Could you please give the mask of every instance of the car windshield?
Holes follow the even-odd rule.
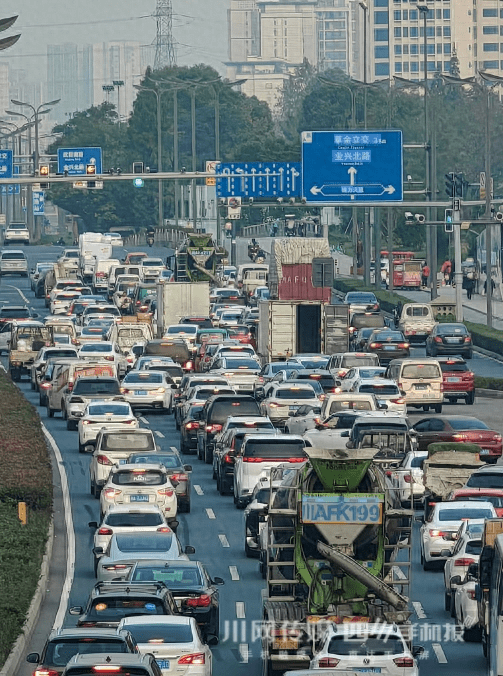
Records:
[[[195,335],[198,329],[197,325],[185,324],[181,326],[174,326],[168,327],[166,333],[170,335],[179,334],[188,334]]]
[[[352,326],[363,331],[368,331],[362,335],[365,335],[368,337],[375,328],[384,327],[385,325],[384,317],[377,313],[368,313],[370,314],[354,315],[351,321],[351,326]],[[363,327],[370,327],[370,331],[369,329]]]
[[[492,518],[493,514],[491,510],[482,508],[465,508],[461,509],[439,509],[437,519],[439,522],[446,521],[460,521],[468,519],[479,519]]]
[[[85,345],[81,347],[81,353],[90,353],[99,352],[108,353],[113,351],[113,346],[110,344],[95,344],[91,343]]]
[[[116,485],[145,486],[155,486],[164,484],[166,480],[164,475],[162,472],[154,470],[134,469],[136,470],[125,470],[117,472],[112,476],[112,483]]]
[[[468,335],[468,330],[464,325],[460,324],[439,324],[436,328],[436,333],[439,335]]]
[[[436,364],[431,364],[426,363],[422,364],[405,364],[402,370],[402,378],[415,379],[421,378],[422,379],[437,378],[441,377],[441,372],[439,368]]]
[[[469,371],[468,365],[466,363],[453,361],[447,360],[449,361],[443,361],[439,362],[442,372],[465,372]]]
[[[304,358],[299,357],[298,359],[299,361],[305,369],[324,369],[327,365],[330,357],[322,357]]]
[[[397,386],[392,384],[363,384],[359,386],[358,391],[361,393],[367,393],[374,394],[377,396],[386,396],[399,395],[400,392]]]
[[[255,497],[254,499],[259,503],[263,504],[267,504],[269,503],[270,493],[270,488],[262,488],[256,492]]]
[[[67,664],[74,655],[79,654],[102,653],[128,653],[128,646],[125,640],[118,638],[101,636],[94,638],[87,635],[81,639],[72,637],[68,639],[62,638],[49,642],[45,653],[44,664],[63,667]]]
[[[374,334],[373,339],[375,341],[385,341],[396,342],[405,341],[404,337],[402,333],[397,331],[387,331],[385,332],[381,332]]]
[[[0,311],[0,317],[6,317],[14,319],[22,318],[26,318],[30,317],[30,313],[28,309],[23,308],[17,309],[13,308],[9,309],[5,308]]]
[[[138,644],[146,644],[148,643],[157,645],[161,644],[176,644],[191,643],[194,639],[191,626],[187,624],[174,625],[170,623],[164,626],[162,624],[148,625],[139,624],[139,625],[128,624],[127,628],[133,635]]]
[[[466,483],[466,487],[489,488],[503,488],[503,473],[497,473],[481,472],[479,473],[475,473],[471,475]]]
[[[159,261],[155,260],[151,260],[143,259],[142,264],[143,267],[163,267],[163,263],[160,259]]]
[[[286,460],[290,458],[305,458],[305,454],[303,442],[294,440],[288,442],[283,440],[280,438],[268,438],[267,441],[261,440],[256,440],[252,439],[247,441],[244,452],[244,458],[263,458],[279,460]]]
[[[156,581],[163,582],[171,589],[181,588],[189,586],[202,586],[203,582],[199,568],[196,566],[178,566],[172,562],[161,567],[137,567],[134,572],[131,579],[139,581]]]
[[[348,630],[343,633],[330,639],[327,652],[332,655],[355,656],[365,655],[370,656],[391,655],[395,655],[404,653],[404,645],[402,639],[397,635],[389,634],[389,632],[383,632],[379,634],[366,634],[358,633],[350,634]]]
[[[410,459],[409,463],[409,467],[412,468],[423,468],[423,464],[425,459],[426,459],[426,456],[423,457],[419,456],[415,456]]]
[[[116,542],[118,549],[122,552],[166,552],[171,549],[173,542],[173,533],[154,533],[150,534],[134,533],[135,534],[116,535]]]
[[[260,370],[260,366],[256,360],[250,359],[240,359],[225,358],[223,369],[235,369]]]
[[[371,402],[367,401],[355,401],[348,399],[343,400],[336,400],[331,402],[330,407],[330,414],[342,410],[346,409],[359,410],[372,410]]]
[[[348,293],[346,296],[346,303],[353,303],[355,304],[360,303],[364,303],[368,304],[377,302],[376,295],[369,293]]]
[[[103,598],[98,597],[93,600],[91,608],[88,614],[89,619],[100,621],[119,621],[121,618],[133,615],[165,615],[164,607],[161,601],[155,598],[150,597],[146,598],[136,597],[133,595],[128,595],[124,597],[119,596],[114,598],[107,596]],[[128,668],[128,673],[133,673],[132,669]],[[87,673],[95,674],[93,670]],[[79,675],[83,672],[79,670]]]
[[[372,378],[383,376],[385,372],[385,368],[380,367],[372,369],[372,368],[359,369],[357,376],[361,379],[374,379]]]
[[[25,260],[25,257],[23,253],[19,253],[13,252],[9,253],[5,252],[3,253],[2,254],[2,260]]]
[[[259,416],[261,415],[259,407],[257,402],[253,400],[240,400],[228,399],[230,400],[217,402],[212,406],[211,415],[211,422],[223,424],[229,415],[251,416],[255,415]]]
[[[151,434],[147,434],[141,433],[137,434],[131,433],[107,433],[103,434],[101,448],[108,451],[126,451],[130,450],[147,451],[155,450],[155,442]]]
[[[176,468],[181,466],[181,460],[172,454],[162,453],[150,453],[148,454],[133,454],[129,457],[128,462],[130,464],[149,464],[147,463],[161,464],[168,469]]]
[[[60,349],[58,350],[49,350],[44,353],[44,359],[48,359],[52,357],[60,358],[71,357],[77,357],[77,352],[73,349]]]
[[[130,528],[135,527],[151,527],[158,526],[164,523],[161,513],[151,512],[128,512],[126,513],[110,513],[105,518],[103,523],[111,527],[126,527]]]
[[[164,379],[162,373],[157,373],[150,371],[145,370],[135,373],[130,373],[124,378],[123,383],[141,383],[143,384],[148,383],[153,383],[158,384],[163,383]]]
[[[341,367],[346,368],[361,366],[370,366],[375,365],[378,363],[376,355],[364,355],[360,356],[356,355],[344,355],[341,361]]]
[[[115,415],[120,416],[127,416],[131,414],[130,409],[128,405],[112,404],[100,405],[96,404],[88,407],[87,412],[87,416],[111,416]]]
[[[95,381],[87,381],[78,379],[72,392],[73,394],[84,395],[100,395],[107,394],[120,395],[120,387],[118,381],[114,380],[108,380],[98,379]]]
[[[289,389],[278,389],[272,396],[276,399],[310,399],[314,398],[314,391],[310,388],[311,389],[301,388],[296,388],[294,387]]]
[[[339,414],[332,416],[323,423],[324,427],[331,429],[352,429],[356,416],[355,414]]]
[[[486,424],[479,420],[467,418],[468,419],[453,419],[449,419],[449,423],[454,430],[488,430],[490,429]]]

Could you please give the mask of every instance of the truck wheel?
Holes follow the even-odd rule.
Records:
[[[474,390],[468,393],[468,397],[466,399],[466,404],[469,405],[473,405],[475,400],[475,392]]]
[[[19,382],[21,379],[21,374],[20,369],[16,368],[17,369],[12,369],[10,370],[11,380],[14,382]]]
[[[426,405],[422,407],[424,412],[428,412],[430,407],[427,405]]]
[[[435,413],[440,414],[442,413],[442,404],[436,404],[434,407],[434,409]]]
[[[53,418],[54,417],[55,409],[50,408],[49,404],[47,402],[47,415],[49,418]]]
[[[482,642],[482,632],[479,626],[469,628],[465,628],[463,632],[463,640],[466,642]]]
[[[445,611],[449,612],[451,608],[451,595],[447,593],[447,590],[444,594],[444,607]]]

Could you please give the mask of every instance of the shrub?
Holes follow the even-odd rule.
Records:
[[[503,391],[503,379],[499,378],[492,378],[479,376],[475,376],[475,388]]]

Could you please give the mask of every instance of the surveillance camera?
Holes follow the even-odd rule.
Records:
[[[408,220],[412,220],[414,216],[413,215],[411,212],[405,212],[405,219]]]
[[[503,212],[499,211],[495,214],[496,221],[503,222]]]
[[[296,198],[293,197],[289,198],[290,205],[291,204],[295,204],[295,199]]]
[[[284,198],[280,197],[277,200],[277,201],[279,204],[283,203],[283,199]]]
[[[255,198],[251,197],[249,199],[249,205],[253,205],[254,199]]]
[[[307,203],[307,199],[304,197],[303,198],[302,196],[301,203],[305,205]]]
[[[412,177],[411,175],[407,175],[407,181],[412,181]]]
[[[424,214],[415,214],[414,216],[415,220],[419,223],[423,223],[425,222],[425,218]]]

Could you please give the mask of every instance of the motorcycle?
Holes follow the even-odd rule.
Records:
[[[152,235],[147,235],[147,243],[149,247],[152,247],[154,243],[154,236]]]

